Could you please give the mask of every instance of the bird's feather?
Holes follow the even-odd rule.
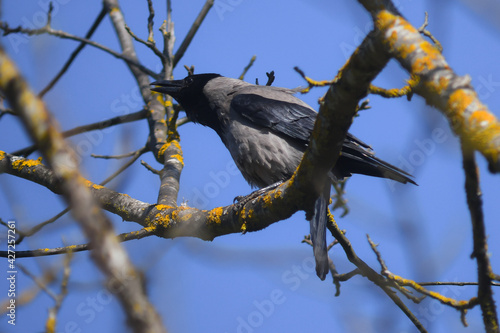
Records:
[[[232,100],[231,105],[231,109],[257,126],[261,126],[269,129],[278,134],[286,136],[300,141],[305,145],[308,141],[313,128],[316,117],[316,111],[298,104],[264,97],[254,94],[237,94]]]

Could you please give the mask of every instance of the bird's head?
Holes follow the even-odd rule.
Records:
[[[214,116],[209,108],[209,103],[205,95],[203,90],[206,84],[211,80],[220,77],[222,75],[210,73],[211,74],[200,74],[190,75],[181,80],[168,80],[158,81],[151,83],[151,90],[157,92],[170,95],[183,107],[187,115],[190,120],[215,129],[211,124],[215,120]]]
[[[203,89],[207,82],[213,79],[222,76],[218,74],[208,73],[210,74],[203,74],[189,75],[181,80],[168,80],[158,81],[151,83],[151,86],[155,86],[151,90],[161,93],[170,95],[180,103],[184,102],[188,102],[193,97],[198,97],[203,91]]]

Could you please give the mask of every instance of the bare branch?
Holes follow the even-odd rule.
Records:
[[[93,247],[92,256],[96,264],[106,276],[108,281],[119,287],[114,289],[126,313],[131,327],[137,332],[165,332],[161,321],[156,311],[144,293],[140,276],[131,263],[126,253],[118,242],[114,234],[112,225],[95,201],[78,169],[74,153],[68,144],[64,141],[57,124],[43,104],[30,89],[2,48],[0,48],[0,68],[8,69],[0,73],[0,89],[5,95],[10,104],[22,119],[28,132],[34,141],[38,143],[43,154],[59,180],[61,190],[73,212],[73,216],[79,223]]]
[[[442,45],[426,28],[428,24],[428,14],[429,13],[425,12],[425,18],[424,22],[420,28],[419,27],[418,31],[432,40],[436,47],[439,52],[442,53],[443,49]]]
[[[63,276],[61,283],[61,289],[60,293],[56,297],[56,303],[53,307],[49,309],[49,315],[46,324],[46,329],[47,333],[56,333],[56,321],[57,315],[61,307],[63,301],[66,296],[68,291],[67,286],[68,286],[69,276],[71,271],[70,268],[70,264],[72,257],[72,252],[68,252],[66,256],[64,261]]]
[[[184,54],[202,23],[214,3],[214,0],[207,0],[201,10],[198,16],[193,23],[188,33],[175,54],[173,63],[173,67],[175,67],[183,56]]]
[[[239,77],[240,80],[243,80],[245,76],[248,71],[252,66],[256,59],[256,55],[253,55],[250,60],[248,64],[243,70],[243,71]]]
[[[454,133],[467,145],[481,153],[488,161],[490,173],[500,173],[500,122],[479,99],[477,94],[470,83],[470,76],[460,77],[453,71],[437,48],[425,39],[397,10],[390,0],[378,0],[374,1],[358,0],[371,13],[376,27],[379,31],[376,38],[381,39],[387,53],[395,58],[410,74],[419,78],[419,82],[413,91],[425,98],[426,102],[440,110],[447,118]]]
[[[144,109],[139,111],[132,113],[112,118],[102,121],[86,125],[76,127],[72,129],[62,132],[63,137],[67,138],[75,135],[95,130],[105,129],[116,125],[123,124],[143,119],[145,119],[147,115],[147,110]],[[11,154],[15,155],[24,156],[28,156],[38,149],[36,145],[32,145],[32,146],[16,151]]]
[[[82,42],[72,53],[69,58],[58,73],[49,83],[44,89],[42,89],[38,95],[40,98],[44,96],[59,80],[69,68],[78,55],[88,43]],[[106,14],[104,6],[95,20],[93,24],[85,36],[85,39],[90,39],[102,21]],[[49,27],[51,22],[48,22]]]
[[[25,258],[47,256],[80,252],[89,250],[93,249],[91,242],[86,244],[74,245],[49,249],[46,248],[42,249],[22,251],[16,251],[16,258]],[[144,228],[137,231],[133,231],[128,233],[123,233],[116,236],[117,240],[120,242],[122,242],[141,239],[155,234],[154,229],[150,228]],[[0,257],[8,257],[8,252],[6,251],[0,251]]]
[[[463,167],[465,174],[465,189],[467,197],[467,203],[470,211],[473,233],[473,252],[471,257],[476,258],[478,267],[477,269],[478,279],[478,296],[483,316],[483,321],[487,332],[491,333],[498,332],[499,326],[496,306],[493,297],[493,292],[491,286],[493,274],[488,253],[487,237],[485,229],[482,207],[481,190],[479,184],[479,177],[473,149],[462,142]]]
[[[60,30],[55,30],[48,26],[45,26],[39,29],[30,29],[19,27],[12,29],[4,22],[0,22],[0,29],[4,30],[4,35],[12,33],[23,33],[31,36],[32,35],[48,34],[54,36],[64,39],[68,39],[78,41],[89,45],[97,48],[117,58],[125,61],[129,66],[133,66],[137,68],[141,71],[150,76],[156,79],[159,79],[158,75],[154,72],[140,64],[136,60],[131,58],[126,55],[117,53],[117,52],[103,45],[88,39],[76,36]]]

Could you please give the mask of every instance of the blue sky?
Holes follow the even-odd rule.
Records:
[[[329,276],[323,283],[314,274],[311,248],[300,242],[310,229],[302,211],[290,218],[259,232],[224,236],[209,242],[188,238],[169,240],[152,237],[124,244],[134,263],[145,272],[150,297],[171,332],[256,332],[333,330],[340,332],[414,332],[414,328],[388,297],[366,279],[359,276],[343,283],[339,298]],[[466,206],[459,144],[443,116],[415,95],[410,103],[405,98],[392,100],[369,96],[371,108],[356,118],[350,132],[371,145],[379,157],[412,173],[420,186],[402,185],[363,176],[353,176],[347,186],[350,214],[336,220],[348,236],[359,256],[379,271],[378,265],[365,237],[369,233],[393,273],[419,281],[476,281],[476,264],[469,258],[472,248],[470,218]],[[217,0],[174,74],[177,79],[187,75],[183,65],[194,65],[196,73],[211,72],[237,78],[254,54],[258,58],[244,79],[266,83],[266,72],[275,70],[275,86],[294,88],[305,83],[292,67],[299,66],[310,78],[331,80],[372,25],[371,18],[356,1],[297,0],[281,1]],[[429,30],[442,42],[447,63],[460,75],[469,75],[481,99],[497,115],[500,102],[499,29],[481,11],[469,6],[467,1],[400,1],[399,9],[414,26],[421,26],[426,10],[429,14]],[[103,52],[87,46],[60,82],[44,99],[64,129],[140,110],[144,104],[138,97],[134,79],[124,64]],[[213,130],[189,123],[180,129],[185,165],[182,175],[179,202],[205,209],[231,204],[234,197],[252,191],[235,168],[230,156]],[[58,332],[122,331],[125,324],[119,304],[102,286],[102,275],[90,261],[88,252],[74,255],[69,293],[58,316]],[[43,88],[78,44],[48,36],[6,36],[0,40],[36,92]],[[116,154],[138,149],[146,143],[148,128],[144,121],[75,137],[71,140],[82,158],[82,170],[91,181],[100,182],[113,172],[122,162],[95,160],[89,154]],[[19,228],[26,228],[54,215],[64,208],[62,200],[40,186],[5,175],[0,175],[0,218],[15,220]],[[431,332],[477,332],[483,325],[478,308],[468,313],[469,329],[462,328],[458,312],[429,299],[416,306],[406,302]],[[499,178],[488,173],[484,159],[478,154],[486,224],[493,269],[499,273],[500,236],[498,196]],[[53,28],[83,36],[99,11],[101,2],[54,0]],[[21,250],[85,243],[85,237],[68,215],[17,247]],[[155,203],[160,180],[137,163],[110,187],[144,201]],[[32,303],[19,309],[16,328],[9,326],[5,318],[0,320],[0,332],[42,332],[52,300],[42,292]],[[2,18],[12,26],[43,26],[47,3],[3,1]],[[205,1],[172,1],[177,48]],[[30,143],[17,119],[8,115],[0,119],[1,149],[9,153]],[[136,34],[146,39],[147,6],[145,2],[121,1],[127,23]],[[401,87],[408,76],[393,60],[374,82],[385,88]],[[35,274],[54,268],[61,277],[62,256],[17,260]],[[93,39],[118,51],[119,47],[111,24],[106,17]],[[432,287],[457,300],[473,297],[476,287]],[[158,72],[159,61],[146,47],[135,45],[141,63]],[[341,273],[354,269],[337,246],[329,253]],[[139,226],[110,215],[118,233],[136,230]],[[317,100],[326,90],[318,88],[300,97],[318,110]],[[155,1],[155,32],[165,17],[165,3]],[[18,290],[30,288],[34,282],[19,272]],[[6,295],[7,283],[0,283],[0,295]],[[149,154],[141,158],[159,168]],[[162,48],[160,34],[154,35]],[[58,293],[58,284],[50,286]],[[6,247],[3,235],[0,245]]]

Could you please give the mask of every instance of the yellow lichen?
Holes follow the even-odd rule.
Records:
[[[50,333],[55,332],[56,324],[56,318],[51,315],[50,315],[46,322],[46,332]]]
[[[173,154],[175,155],[171,155],[170,157],[175,159],[181,163],[183,165],[184,165],[183,158],[183,156],[179,154]]]
[[[191,213],[187,213],[185,214],[184,214],[180,216],[180,220],[183,222],[185,222],[192,219],[192,215]],[[179,215],[178,216],[179,218]]]
[[[26,167],[28,168],[36,166],[42,164],[42,157],[40,157],[36,160],[24,159],[20,159],[13,162],[12,165],[13,169],[20,171],[24,168]]]
[[[161,145],[163,146],[159,149],[158,154],[160,158],[162,157],[169,146],[170,144],[168,143],[163,144],[165,145]]]
[[[210,223],[214,222],[212,223],[220,224],[221,222],[221,217],[223,213],[223,211],[222,207],[218,207],[213,209],[209,212],[208,220]]]
[[[157,204],[159,205],[156,205],[156,209],[160,211],[163,210],[173,209],[174,207],[166,205],[161,204]]]

